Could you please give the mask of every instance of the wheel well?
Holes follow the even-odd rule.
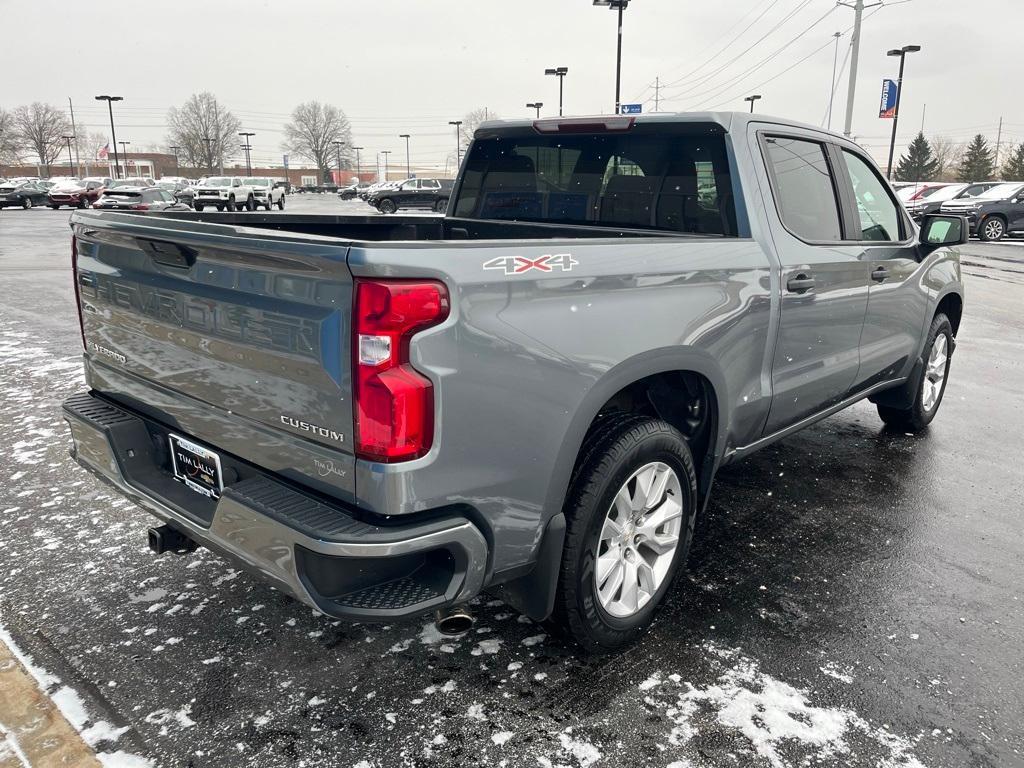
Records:
[[[662,419],[679,430],[688,443],[698,474],[698,491],[702,500],[709,491],[713,473],[715,437],[717,433],[718,409],[717,399],[711,382],[701,374],[682,370],[657,373],[634,382],[617,391],[600,409],[588,431],[588,436],[601,424],[602,420],[613,414],[630,413]]]
[[[945,296],[939,303],[936,310],[936,314],[941,313],[945,314],[950,322],[954,336],[957,335],[959,326],[961,321],[963,304],[962,299],[958,294],[952,293]]]

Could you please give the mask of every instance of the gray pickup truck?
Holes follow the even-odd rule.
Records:
[[[482,590],[491,590],[534,620],[549,620],[590,652],[619,648],[643,631],[679,576],[718,468],[867,397],[885,422],[904,430],[925,429],[940,408],[964,296],[957,248],[969,234],[961,216],[930,216],[918,231],[864,150],[840,136],[787,121],[729,112],[486,123],[474,134],[445,217],[77,212],[72,215],[74,266],[88,388],[63,404],[78,462],[164,521],[149,532],[153,551],[188,552],[201,543],[328,615],[356,620],[388,620],[436,611],[449,618]]]

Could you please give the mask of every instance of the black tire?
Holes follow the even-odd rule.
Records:
[[[438,213],[443,213],[447,210],[448,200],[436,200],[433,206],[433,210]]]
[[[88,207],[88,201],[84,198],[79,198],[77,204],[77,208],[84,209]]]
[[[255,199],[253,195],[249,195],[244,206],[245,210],[251,212],[255,211],[256,207]]]
[[[908,432],[918,432],[926,428],[934,418],[940,407],[948,379],[954,345],[952,327],[946,315],[938,313],[934,318],[930,327],[923,353],[925,367],[918,383],[912,407],[904,409],[878,404],[877,409],[880,418],[888,425]],[[929,381],[928,363],[937,338],[941,335],[945,336],[946,357],[943,369],[943,376],[937,397],[929,408],[926,403],[926,387]]]
[[[194,208],[197,212],[201,212],[204,210],[204,206],[200,204],[196,204],[195,203]]]
[[[673,587],[682,572],[692,539],[697,510],[696,474],[688,445],[678,430],[662,420],[627,415],[609,417],[589,434],[584,445],[589,445],[577,465],[564,508],[567,526],[554,609],[550,622],[556,631],[574,640],[588,653],[609,653],[636,640],[652,622],[665,596]],[[678,543],[663,580],[645,605],[628,618],[616,617],[605,611],[598,598],[594,570],[602,527],[616,495],[638,469],[653,461],[665,463],[676,473],[681,491],[682,517]]]
[[[61,205],[57,205],[51,204],[49,207],[54,210],[59,210],[60,206]]]
[[[232,212],[236,211],[236,205],[234,196],[230,196],[225,207],[228,212]],[[218,207],[218,211],[223,210],[219,205]]]
[[[1000,215],[992,215],[982,220],[978,226],[978,235],[980,240],[988,242],[996,242],[1002,239],[1006,234],[1006,222]]]
[[[393,200],[389,198],[383,198],[376,206],[381,213],[386,214],[394,214],[397,210],[397,206]]]
[[[22,199],[22,208],[27,210],[33,207],[33,202],[30,197],[26,197]]]
[[[277,205],[278,209],[280,210],[284,210],[285,208],[285,195],[282,195],[279,199]]]

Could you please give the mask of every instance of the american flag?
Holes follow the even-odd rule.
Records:
[[[108,158],[109,152],[109,141],[104,146],[99,149],[97,154],[97,158],[103,160]]]

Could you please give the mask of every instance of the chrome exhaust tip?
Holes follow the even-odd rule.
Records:
[[[475,623],[475,617],[465,606],[453,606],[436,611],[435,617],[435,626],[442,635],[451,636],[460,635],[470,630]]]

